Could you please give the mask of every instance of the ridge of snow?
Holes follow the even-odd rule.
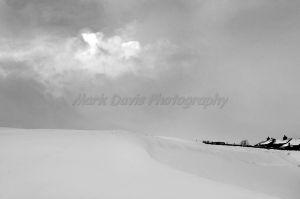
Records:
[[[217,199],[221,198],[236,199],[253,199],[257,198],[266,199],[276,198],[291,199],[297,199],[299,193],[296,185],[299,184],[300,175],[297,167],[298,155],[294,153],[287,153],[280,151],[270,151],[252,148],[216,146],[211,146],[182,139],[162,136],[145,136],[141,134],[117,131],[43,130],[27,130],[5,129],[0,131],[0,198],[15,199],[27,198],[36,199],[42,198],[49,199],[55,198],[59,199],[70,198],[75,199],[79,198],[146,199],[168,199],[197,198]],[[289,179],[289,182],[274,181],[274,172],[281,179]]]

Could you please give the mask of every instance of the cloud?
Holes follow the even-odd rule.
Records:
[[[77,110],[85,113],[85,117],[88,121],[93,120],[95,125],[113,122],[134,126],[140,124],[148,130],[156,125],[161,131],[166,127],[173,133],[176,125],[181,126],[182,132],[187,132],[187,128],[194,129],[195,135],[201,132],[215,132],[220,139],[218,132],[224,132],[224,137],[246,131],[248,138],[255,131],[266,134],[272,131],[277,131],[288,123],[293,123],[295,133],[299,114],[297,110],[299,98],[296,87],[298,81],[297,72],[299,41],[299,1],[294,0],[288,1],[255,0],[247,2],[238,0],[202,0],[196,1],[174,0],[155,0],[151,1],[129,0],[0,0],[0,76],[2,88],[0,95],[4,96],[5,101],[0,101],[0,107],[9,107],[0,113],[0,121],[14,121],[9,124],[18,124],[22,117],[32,115],[32,119],[22,120],[24,124],[39,120],[43,113],[36,110],[30,102],[39,99],[36,103],[50,112],[47,120],[53,121],[53,127],[57,123],[54,118],[59,116],[68,117],[67,111],[52,113],[53,105],[62,104],[58,99],[73,100],[80,92],[91,93],[117,93],[121,95],[133,96],[139,93],[146,94],[159,93],[203,96],[212,92],[217,92],[230,98],[231,103],[221,112],[192,110],[182,113],[172,109],[148,109],[144,106],[138,110],[128,109],[101,110],[94,108],[94,115],[85,109]],[[12,96],[23,97],[17,94],[21,90],[28,92],[27,98],[21,107],[21,101],[15,100]],[[288,106],[280,106],[286,98],[294,100]],[[275,100],[272,96],[284,96]],[[252,128],[244,128],[245,123]],[[8,118],[6,111],[11,113]]]
[[[0,77],[0,126],[11,126],[23,128],[66,128],[71,126],[74,121],[80,122],[79,115],[68,103],[64,98],[55,98],[51,95],[46,94],[44,91],[45,87],[39,82],[35,80],[10,74],[6,78]]]
[[[76,89],[83,86],[87,87],[100,82],[96,79],[100,77],[103,79],[116,79],[128,75],[147,78],[155,78],[163,74],[167,73],[181,63],[179,59],[176,64],[173,60],[180,51],[178,47],[166,40],[159,40],[153,43],[142,45],[139,41],[132,39],[123,30],[121,35],[106,36],[101,32],[94,32],[84,29],[78,33],[76,37],[65,37],[45,36],[41,35],[37,38],[26,40],[11,40],[7,39],[3,41],[0,50],[0,74],[4,77],[12,74],[23,77],[31,78],[42,83],[47,88],[47,92],[60,96],[64,95],[65,89],[68,90]]]
[[[88,45],[84,48],[75,53],[75,59],[79,60],[80,64],[85,67],[97,74],[104,74],[110,77],[114,78],[124,73],[131,72],[136,72],[135,67],[137,67],[134,62],[134,58],[138,58],[141,51],[141,47],[139,41],[125,41],[119,36],[115,36],[105,39],[104,38],[104,34],[99,32],[95,33],[88,32],[86,33],[81,33],[82,40]]]

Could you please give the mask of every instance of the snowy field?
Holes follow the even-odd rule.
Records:
[[[300,152],[294,152],[235,147],[206,145],[187,140],[165,137],[149,136],[117,131],[84,131],[62,130],[26,130],[8,129],[2,128],[0,132],[0,199],[212,199],[269,199],[273,198],[292,199],[300,199]]]

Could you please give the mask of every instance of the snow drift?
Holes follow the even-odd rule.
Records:
[[[205,145],[201,143],[173,138],[142,135],[117,131],[85,131],[51,130],[30,130],[0,129],[0,199],[7,199],[83,199],[94,199],[98,198],[113,199],[123,198],[127,199],[167,199],[200,198],[217,199],[221,198],[236,199],[253,199],[258,198],[265,199],[278,198],[295,199],[299,197],[300,173],[300,159],[299,152],[271,151],[259,149],[231,147]]]

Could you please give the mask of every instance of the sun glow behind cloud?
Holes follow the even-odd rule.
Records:
[[[104,38],[104,34],[100,32],[94,33],[89,32],[81,33],[81,39],[85,42],[86,46],[75,53],[75,58],[80,61],[81,64],[88,69],[96,73],[104,74],[110,77],[114,78],[118,76],[127,72],[136,72],[135,69],[136,66],[133,59],[137,59],[141,51],[141,44],[137,41],[125,41],[119,36],[115,36],[105,39]]]
[[[115,36],[104,38],[104,34],[100,32],[93,33],[91,32],[86,32],[79,35],[78,37],[56,40],[52,38],[44,38],[20,43],[12,41],[7,41],[0,49],[0,62],[5,62],[9,61],[29,64],[32,69],[43,75],[49,76],[70,71],[83,70],[88,73],[93,74],[101,74],[111,78],[115,78],[126,73],[136,73],[137,61],[143,49],[138,41],[125,41],[121,36]]]
[[[78,88],[92,88],[95,84],[99,85],[103,79],[115,80],[120,78],[125,75],[129,75],[133,77],[156,78],[162,73],[166,73],[171,66],[168,61],[172,55],[174,55],[178,49],[174,44],[166,40],[158,40],[150,44],[146,44],[142,45],[140,42],[133,39],[124,33],[112,36],[107,36],[100,32],[81,31],[74,37],[70,37],[40,36],[32,39],[19,41],[15,40],[7,39],[0,48],[0,75],[4,77],[10,75],[32,79],[41,83],[45,86],[48,92],[56,96],[63,96],[66,90],[78,90]]]
[[[12,61],[15,62],[23,62],[31,65],[37,72],[51,74],[51,72],[60,73],[72,70],[84,70],[89,73],[106,75],[108,77],[115,78],[125,73],[131,72],[135,73],[137,65],[135,61],[139,59],[139,56],[143,49],[138,41],[125,41],[121,36],[115,36],[104,38],[104,34],[100,32],[93,33],[91,32],[86,32],[74,38],[67,38],[63,40],[56,40],[52,38],[34,40],[21,43],[11,41],[7,41],[7,45],[3,45],[0,50],[0,62]]]

